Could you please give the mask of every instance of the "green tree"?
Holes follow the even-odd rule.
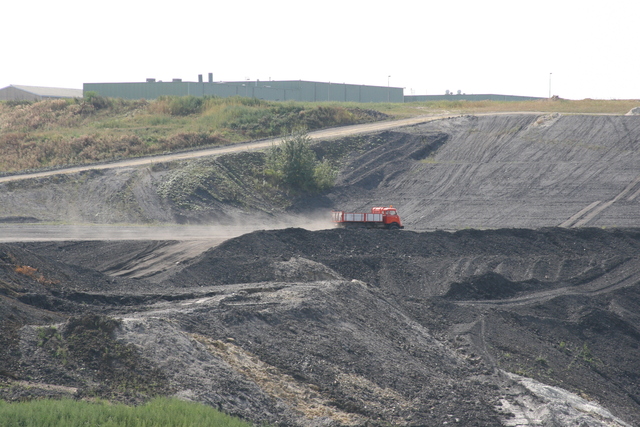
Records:
[[[328,160],[326,158],[321,162],[317,162],[314,172],[314,180],[315,186],[318,191],[326,190],[333,187],[337,176],[337,171],[333,168]]]
[[[305,132],[297,131],[284,138],[281,144],[272,146],[267,158],[267,167],[283,185],[293,190],[302,191],[313,191],[317,189],[315,178],[315,172],[317,164],[316,156],[310,147],[310,138]]]

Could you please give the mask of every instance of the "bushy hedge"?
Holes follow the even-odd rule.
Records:
[[[313,192],[325,190],[333,186],[337,174],[328,161],[319,162],[314,152],[310,147],[310,137],[306,133],[298,131],[283,139],[282,143],[271,148],[267,156],[266,169],[269,175],[287,188],[299,192],[309,191]]]

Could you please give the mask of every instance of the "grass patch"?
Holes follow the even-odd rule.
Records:
[[[399,118],[405,118],[423,115],[456,114],[467,114],[519,112],[543,112],[548,113],[555,112],[569,114],[625,114],[635,107],[640,106],[640,100],[596,100],[592,99],[576,100],[566,100],[562,99],[554,100],[543,99],[532,101],[440,101],[418,102],[399,104],[390,103],[368,104],[368,108]]]
[[[293,130],[303,128],[309,131],[336,126],[427,115],[434,116],[448,114],[471,114],[520,111],[525,112],[557,112],[571,114],[623,114],[640,105],[639,100],[545,100],[516,102],[500,101],[441,101],[406,103],[396,103],[276,102],[240,97],[223,98],[209,97],[161,97],[153,101],[104,98],[88,92],[84,98],[49,100],[34,102],[0,102],[0,172],[16,172],[91,163],[248,141],[263,138],[285,136]]]
[[[0,102],[0,172],[13,172],[91,163],[248,141],[262,138],[283,136],[297,128],[314,129],[375,121],[387,117],[376,112],[355,107],[317,103],[271,102],[248,98],[182,97],[161,97],[153,101],[113,99],[91,95],[83,99],[63,100],[51,100],[29,103]]]
[[[250,208],[268,211],[272,206],[287,207],[291,201],[264,175],[266,153],[260,152],[243,152],[232,155],[224,155],[213,158],[198,159],[187,163],[181,167],[169,172],[157,188],[158,194],[163,198],[169,200],[181,209],[196,211],[209,209],[217,202],[225,203],[243,208]]]
[[[222,413],[210,407],[200,404],[165,398],[157,398],[145,404],[134,407],[121,404],[111,404],[107,402],[92,403],[84,401],[62,400],[41,400],[28,402],[8,403],[0,400],[0,418],[3,427],[70,427],[93,426],[124,427],[148,427],[152,426],[173,427],[207,427],[211,426],[224,427],[248,427],[252,424]]]

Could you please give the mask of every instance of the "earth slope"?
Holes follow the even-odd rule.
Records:
[[[215,222],[216,218],[270,221],[326,212],[332,208],[361,211],[382,203],[398,206],[408,229],[403,231],[330,229],[314,232],[296,228],[248,233],[205,251],[207,245],[187,246],[163,235],[150,241],[8,243],[0,244],[0,395],[14,400],[38,396],[101,397],[135,403],[161,393],[203,402],[254,421],[285,425],[572,425],[609,426],[640,425],[639,369],[640,321],[640,236],[638,220],[640,122],[633,116],[508,115],[487,117],[461,117],[377,134],[321,142],[313,148],[325,158],[342,160],[337,186],[329,193],[295,201],[288,211],[242,178],[243,157],[259,165],[259,152],[211,161],[108,171],[0,185],[0,213],[6,229],[17,229],[11,221],[154,222]],[[206,181],[180,205],[160,196],[158,189],[177,172],[200,169],[203,164],[225,171],[247,195],[243,206],[211,198],[222,175]]]
[[[310,231],[295,229],[254,232],[226,242],[187,262],[182,269],[158,284],[108,277],[67,264],[55,264],[56,248],[46,243],[3,244],[4,317],[17,312],[32,324],[61,322],[51,331],[33,325],[14,329],[12,385],[4,388],[4,397],[22,396],[27,392],[15,380],[29,380],[30,393],[79,395],[112,395],[131,402],[158,391],[203,402],[249,419],[287,425],[439,425],[458,422],[462,425],[634,425],[640,423],[640,400],[638,380],[640,329],[640,233],[636,230],[567,229],[554,228],[537,231],[517,229],[422,233],[375,230],[340,230]],[[89,349],[77,347],[78,338],[92,331],[117,347],[108,360],[88,358]],[[122,383],[123,366],[139,373],[135,381]],[[31,276],[17,272],[15,266],[27,263],[38,271]]]
[[[291,200],[294,206],[285,210],[287,194],[265,193],[261,175],[251,175],[264,161],[261,153],[245,153],[198,161],[80,173],[74,175],[0,184],[0,223],[14,220],[95,223],[184,223],[233,224],[286,222],[290,213],[319,214],[327,218],[330,209],[365,210],[380,204],[398,206],[408,229],[416,231],[442,229],[564,226],[635,227],[640,200],[640,118],[636,116],[602,116],[514,114],[489,116],[469,116],[440,120],[387,132],[320,142],[314,147],[319,157],[339,161],[341,168],[336,188],[327,193],[309,198]]]
[[[325,206],[355,211],[363,210],[380,203],[391,204],[398,207],[408,228],[415,230],[518,227],[577,226],[635,227],[640,225],[637,214],[640,204],[640,119],[635,116],[515,115],[498,116],[469,116],[433,122],[379,135],[386,143],[354,157],[344,168],[336,189],[329,194]]]

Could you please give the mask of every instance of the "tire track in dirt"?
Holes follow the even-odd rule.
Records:
[[[282,142],[282,137],[270,139],[246,142],[230,145],[185,152],[129,159],[99,164],[93,164],[69,167],[55,170],[5,176],[0,177],[0,183],[17,181],[29,179],[46,177],[55,175],[70,174],[92,170],[101,170],[152,165],[158,163],[192,159],[242,151],[266,149],[275,144]],[[390,121],[378,122],[345,126],[309,132],[308,136],[313,140],[329,139],[359,134],[373,133],[391,129],[462,116],[462,113],[452,114],[448,113],[435,116],[420,116]],[[510,115],[544,115],[549,113],[537,112],[528,112],[499,112],[474,114],[475,116]]]
[[[581,227],[587,224],[602,212],[619,200],[623,198],[640,184],[640,175],[630,183],[617,195],[613,199],[601,204],[601,201],[594,202],[561,224],[560,227]],[[640,188],[638,188],[632,195],[627,198],[627,201],[633,201],[640,193]]]
[[[581,210],[566,221],[561,224],[560,223],[560,227],[564,227],[567,228],[572,226],[581,218],[586,214],[591,211],[602,202],[600,201],[596,201]]]
[[[640,268],[630,267],[634,269],[633,273],[628,273],[629,265],[625,262],[616,267],[614,270],[607,273],[586,284],[577,287],[571,288],[567,286],[555,289],[533,293],[523,296],[510,298],[501,300],[467,301],[450,301],[453,303],[464,306],[512,306],[525,305],[547,301],[557,297],[564,296],[586,295],[587,296],[608,293],[625,287],[634,286],[640,283]]]
[[[150,165],[158,163],[192,159],[235,152],[269,148],[274,144],[278,144],[282,141],[282,137],[270,139],[255,141],[193,151],[155,156],[130,159],[102,164],[94,164],[71,167],[55,170],[0,177],[0,183],[8,182],[66,174],[70,174],[92,170],[100,170]],[[398,120],[355,125],[327,129],[311,132],[307,135],[312,139],[325,139],[348,136],[363,133],[369,133],[422,123],[457,116],[449,114],[438,116],[422,116]]]

